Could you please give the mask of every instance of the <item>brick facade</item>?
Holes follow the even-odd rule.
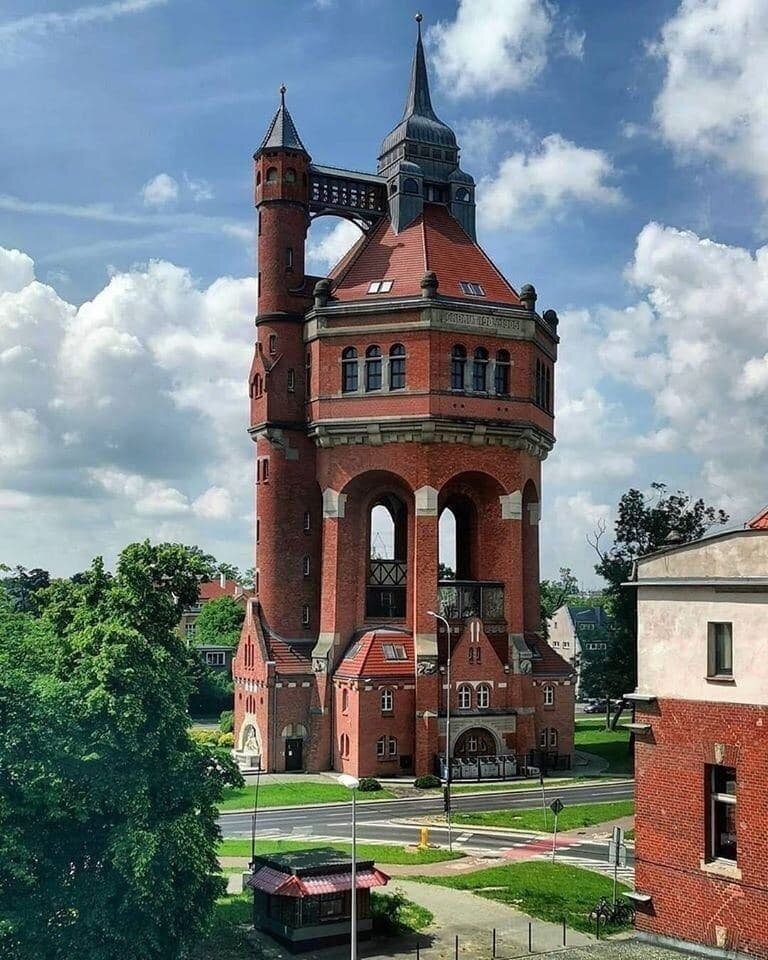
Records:
[[[396,138],[385,149],[394,167],[389,179],[313,166],[283,101],[254,160],[259,264],[257,342],[249,378],[251,433],[256,445],[256,598],[250,604],[235,662],[235,734],[238,753],[270,770],[335,768],[362,776],[431,773],[446,746],[443,726],[449,697],[457,737],[451,750],[499,753],[569,763],[573,747],[573,691],[570,668],[540,638],[538,541],[541,462],[553,444],[553,372],[557,354],[556,315],[536,314],[534,288],[515,292],[474,241],[474,227],[472,179],[459,169],[452,130],[442,136],[448,150],[428,150],[425,170],[445,183],[428,194],[446,203],[394,201],[401,183]],[[350,216],[349,204],[359,203],[363,220],[382,198],[391,198],[365,237],[321,285],[303,272],[306,234],[312,212]],[[457,578],[439,584],[439,516],[448,508],[457,519]],[[379,558],[370,553],[372,510],[383,505],[394,520],[394,556]],[[408,101],[425,110],[426,70],[419,38],[412,81],[423,89]],[[450,618],[452,689],[445,683],[448,640],[428,611],[440,610]],[[556,690],[552,706],[542,703],[544,683]],[[371,286],[385,280],[387,296],[370,297]],[[458,703],[462,684],[472,690],[469,706]],[[388,659],[387,648],[394,644],[404,655]],[[456,355],[465,357],[457,384]],[[343,176],[333,192],[327,178]]]
[[[650,906],[639,906],[636,923],[639,931],[768,959],[768,771],[768,707],[721,703],[660,699],[656,704],[637,708],[637,723],[650,723],[652,732],[637,737],[635,751],[636,785],[636,889],[653,894]],[[737,868],[720,872],[708,855],[707,766],[722,765],[735,768],[737,780]]]

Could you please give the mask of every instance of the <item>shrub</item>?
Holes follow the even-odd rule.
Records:
[[[365,777],[360,779],[358,789],[361,792],[375,792],[382,789],[380,782],[376,779],[372,777]]]
[[[218,746],[224,748],[232,749],[234,746],[234,735],[231,731],[218,735]]]
[[[199,744],[217,746],[221,735],[218,731],[205,729],[194,728],[189,731],[190,739]]]
[[[429,789],[441,787],[441,780],[437,776],[429,774],[431,775],[424,775],[417,778],[414,782],[414,786],[419,789]]]
[[[226,710],[221,712],[219,719],[219,729],[221,733],[226,734],[232,733],[234,729],[234,714],[232,710]]]

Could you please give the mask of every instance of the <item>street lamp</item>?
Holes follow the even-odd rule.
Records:
[[[338,778],[339,783],[352,791],[352,855],[351,878],[351,931],[350,960],[357,960],[357,914],[356,865],[356,791],[359,786],[359,779],[349,774],[341,774]]]
[[[445,803],[447,819],[449,852],[452,852],[451,800],[451,728],[450,724],[451,716],[451,653],[450,626],[448,620],[442,615],[430,610],[426,614],[442,622],[446,629],[447,647],[446,675],[447,691],[446,704],[446,765],[445,788]]]

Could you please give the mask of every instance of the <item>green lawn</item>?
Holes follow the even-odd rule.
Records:
[[[609,764],[608,772],[615,774],[634,774],[634,758],[629,752],[630,733],[627,729],[606,730],[604,719],[579,720],[575,726],[575,749],[597,755],[605,759]]]
[[[375,844],[357,843],[357,859],[362,860],[373,860],[380,864],[412,864],[421,865],[462,858],[464,853],[450,853],[446,850],[438,848],[411,851],[402,846],[386,844]],[[351,855],[351,845],[341,842],[268,840],[256,841],[256,855],[263,855],[324,847],[330,847]],[[232,838],[221,840],[217,855],[231,857],[250,857],[251,849],[251,839]]]
[[[589,920],[589,914],[602,896],[610,897],[612,893],[612,878],[573,866],[537,861],[529,861],[489,868],[471,873],[445,877],[414,877],[409,879],[474,892],[483,897],[513,906],[532,916],[551,922],[561,922],[564,918],[568,926],[583,932],[594,932],[594,922]],[[619,882],[617,889],[621,894],[629,888]]]
[[[453,819],[455,823],[499,827],[514,829],[554,832],[554,816],[548,808],[545,828],[543,808],[539,807],[470,813],[455,813]],[[594,825],[610,820],[634,814],[634,801],[626,800],[598,803],[569,805],[566,798],[564,808],[558,818],[558,830],[568,830]]]
[[[489,783],[452,783],[451,789],[453,793],[491,792],[532,789],[540,787],[538,779],[530,778],[526,780]],[[547,777],[545,783],[547,787],[566,786],[581,784],[588,782],[593,783],[613,779],[609,776],[584,777],[576,776],[560,778]],[[438,793],[438,791],[423,791],[427,793]]]
[[[433,922],[434,916],[429,910],[406,898],[402,893],[395,891],[389,894],[385,894],[371,891],[371,911],[374,923],[374,929],[379,932],[390,935],[398,935],[414,933],[425,929]]]
[[[258,802],[260,808],[341,802],[351,802],[350,790],[339,784],[310,781],[296,781],[287,783],[260,785]],[[226,788],[219,809],[223,811],[252,809],[254,804],[255,785],[250,784],[242,788]],[[358,793],[358,800],[374,800],[392,799],[393,794],[383,789],[375,792]]]
[[[191,953],[191,960],[248,960],[253,957],[253,949],[247,939],[247,930],[251,922],[252,894],[247,893],[222,897],[216,903],[211,927],[208,933]]]

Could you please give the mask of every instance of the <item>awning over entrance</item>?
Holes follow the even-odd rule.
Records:
[[[257,870],[245,883],[247,887],[271,894],[296,897],[313,896],[350,890],[352,886],[351,871],[300,877],[294,874],[284,873],[265,866]],[[356,882],[357,889],[367,889],[386,885],[390,877],[374,867],[357,871]]]

